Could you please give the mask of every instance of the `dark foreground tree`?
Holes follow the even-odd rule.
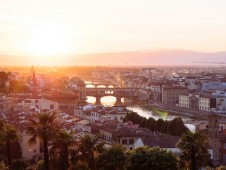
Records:
[[[53,164],[58,166],[59,167],[54,167],[54,169],[67,170],[68,170],[69,166],[69,156],[70,158],[69,151],[69,146],[75,144],[75,139],[72,134],[71,134],[64,130],[61,130],[61,131],[57,133],[55,139],[53,141],[53,146],[51,150],[52,150],[53,155],[51,156],[55,156],[55,159],[53,159]]]
[[[45,168],[47,170],[49,170],[49,152],[48,147],[49,143],[53,138],[56,134],[57,129],[57,125],[54,121],[56,118],[56,113],[51,113],[45,112],[47,113],[42,113],[34,114],[32,118],[32,119],[28,120],[30,121],[30,124],[27,129],[27,133],[32,136],[29,141],[30,144],[32,144],[36,143],[36,139],[39,138],[41,141],[43,145],[44,154]]]
[[[12,142],[15,142],[19,140],[19,138],[18,133],[16,128],[10,124],[4,124],[1,120],[0,125],[0,130],[1,128],[0,137],[0,142],[6,145],[7,157],[7,162],[9,166],[9,169],[11,169],[12,159],[12,146],[11,148]]]
[[[197,133],[190,132],[190,131],[185,134],[182,137],[177,144],[177,147],[182,150],[179,158],[178,167],[181,168],[186,168],[192,170],[196,170],[201,168],[202,167],[207,166],[210,161],[210,156],[207,149],[207,138],[205,135],[195,132]]]
[[[99,138],[97,137],[92,137],[88,135],[85,135],[85,136],[81,138],[81,142],[78,149],[79,155],[79,164],[84,165],[82,166],[86,165],[91,169],[95,169],[95,158],[97,158],[104,150],[103,145],[104,144],[99,142]]]
[[[130,165],[128,169],[131,170],[173,170],[177,170],[177,161],[176,157],[172,152],[168,152],[165,150],[158,147],[148,148],[150,147],[139,147],[141,148],[134,149],[128,152],[128,154],[130,158]]]
[[[102,154],[101,153],[97,159],[97,169],[100,170],[124,170],[128,167],[129,163],[129,160],[127,156],[124,151],[123,147],[120,145],[116,145],[109,149],[106,149]]]

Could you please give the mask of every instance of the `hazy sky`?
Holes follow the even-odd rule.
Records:
[[[33,54],[38,55],[60,54],[91,53],[113,51],[129,51],[149,49],[160,49],[164,48],[177,49],[185,49],[209,52],[226,50],[226,0],[0,0],[0,53],[12,55],[29,55]]]

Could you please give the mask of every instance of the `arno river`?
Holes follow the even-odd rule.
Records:
[[[152,117],[157,120],[157,119],[161,118],[165,120],[171,120],[176,117],[179,117],[174,115],[170,115],[163,117],[159,116],[161,115],[155,114],[151,111],[150,110],[146,110],[138,106],[128,106],[127,108],[134,111],[135,113],[136,111],[139,115],[147,118]],[[101,100],[101,104],[104,106],[113,106],[115,104],[116,100],[116,98],[112,96],[105,96],[107,97],[102,97]],[[93,97],[88,96],[87,98],[87,102],[89,103],[93,103],[94,104],[96,99]],[[190,130],[194,131],[195,128],[194,125],[190,124],[186,124],[186,125]],[[189,118],[182,116],[180,117],[184,120],[188,120]],[[91,85],[87,86],[90,87],[94,87]],[[122,103],[124,100],[125,99],[122,99]],[[100,85],[99,87],[101,87]]]

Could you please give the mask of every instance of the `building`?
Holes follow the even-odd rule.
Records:
[[[28,99],[21,100],[18,104],[18,105],[29,109],[33,109],[34,108],[40,110],[51,110],[49,111],[59,110],[59,103],[57,102],[42,98],[41,99],[39,98],[26,98]]]
[[[166,87],[162,87],[162,101],[163,103],[172,104],[178,104],[179,102],[179,95],[183,94],[187,92],[187,88],[178,86],[168,86]]]
[[[28,135],[25,130],[21,132],[20,138],[20,142],[22,154],[22,157],[27,160],[30,160],[36,156],[40,155],[42,151],[42,147],[39,139],[38,138],[35,144],[29,144],[29,139],[33,136]]]
[[[195,110],[208,111],[208,112],[213,111],[224,111],[226,105],[225,98],[221,96],[216,96],[209,94],[200,94],[190,93],[186,93],[184,94],[180,94],[179,97],[179,102],[178,106],[181,107],[187,108],[191,110]]]
[[[219,147],[220,149],[219,133],[219,123],[220,117],[215,114],[211,114],[209,117],[209,123],[208,127],[209,125],[208,132],[208,141],[209,145],[213,148],[213,161],[215,165],[219,164],[220,158],[220,152],[218,151],[220,151]]]

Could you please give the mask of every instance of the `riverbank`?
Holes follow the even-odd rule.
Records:
[[[148,104],[144,103],[140,103],[136,105],[146,110],[152,111],[154,114],[156,111],[157,110],[161,112],[166,112],[170,115],[178,116],[181,117],[181,116],[186,117],[190,119],[199,120],[207,120],[210,113],[206,112],[198,111],[194,111],[178,107],[174,106],[165,105],[161,103],[150,103]]]

